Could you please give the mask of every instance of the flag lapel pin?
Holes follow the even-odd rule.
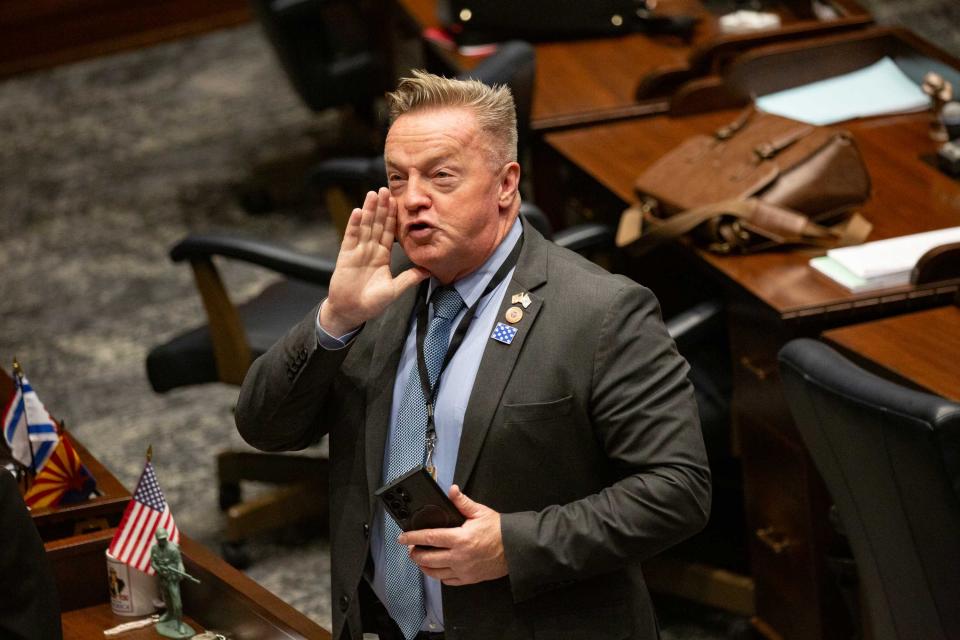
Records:
[[[518,331],[517,328],[501,322],[498,322],[495,327],[491,335],[491,339],[497,340],[497,341],[508,345],[511,344]]]
[[[511,299],[513,304],[522,304],[524,309],[528,308],[532,301],[528,293],[524,292],[521,292],[513,295]]]

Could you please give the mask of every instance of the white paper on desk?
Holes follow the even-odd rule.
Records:
[[[767,112],[816,125],[825,125],[860,117],[920,111],[929,107],[930,99],[888,56],[875,63],[854,72],[763,96],[756,100],[757,108]]]
[[[858,277],[828,255],[812,258],[808,264],[814,269],[853,292],[858,293],[879,289],[901,286],[909,283],[910,271],[890,274],[882,277],[877,277],[869,279]]]
[[[960,226],[870,242],[859,245],[828,250],[827,255],[857,277],[867,279],[873,279],[911,271],[918,261],[927,251],[938,246],[951,243],[960,242]]]

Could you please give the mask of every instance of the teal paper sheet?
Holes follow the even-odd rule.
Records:
[[[861,117],[919,111],[929,107],[930,99],[888,56],[875,63],[854,72],[760,97],[756,101],[758,108],[767,112],[817,125],[825,125]]]

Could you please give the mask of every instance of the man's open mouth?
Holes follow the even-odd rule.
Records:
[[[434,228],[432,225],[424,222],[414,222],[408,224],[406,228],[406,235],[414,239],[421,238],[427,238],[431,233]]]

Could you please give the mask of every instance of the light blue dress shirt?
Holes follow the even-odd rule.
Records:
[[[453,482],[465,412],[484,350],[497,320],[496,316],[513,274],[512,268],[499,285],[478,304],[470,327],[461,345],[440,378],[435,411],[435,422],[438,439],[434,457],[438,484],[447,492]],[[522,235],[522,225],[518,218],[507,235],[487,261],[476,270],[452,284],[466,304],[453,322],[453,328],[458,326],[464,314],[480,297]],[[416,364],[416,318],[414,309],[409,322],[409,327],[395,379],[387,444],[391,442],[405,383]],[[370,584],[380,601],[386,602],[381,560],[383,532],[383,510],[378,505],[371,527],[371,553],[374,571]],[[426,617],[422,630],[435,632],[443,630],[441,582],[424,576]],[[338,338],[329,335],[320,327],[318,313],[316,331],[320,346],[327,349],[337,349],[346,346],[359,330],[351,332]],[[439,284],[434,278],[429,281],[428,297]],[[429,311],[428,322],[433,316],[432,307]],[[384,468],[386,468],[386,452],[384,452]]]

